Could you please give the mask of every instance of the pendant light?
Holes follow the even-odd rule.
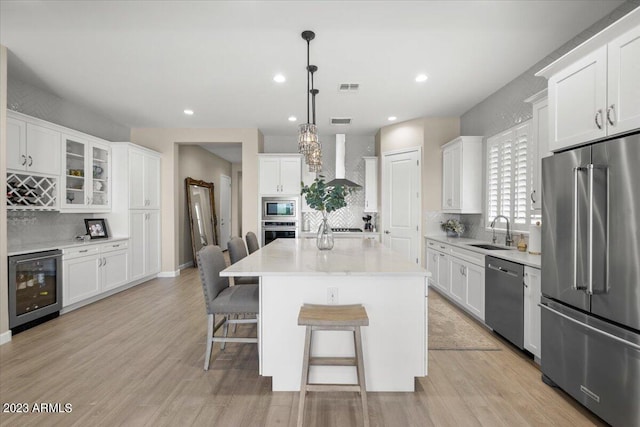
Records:
[[[298,146],[299,152],[305,156],[305,161],[309,166],[310,172],[317,172],[321,171],[321,146],[318,140],[317,129],[315,119],[315,96],[320,92],[313,87],[313,74],[318,68],[314,65],[310,65],[310,41],[315,38],[315,32],[307,30],[302,32],[301,36],[307,43],[307,123],[299,125]],[[309,95],[312,95],[312,101],[313,123],[310,119],[310,102]]]

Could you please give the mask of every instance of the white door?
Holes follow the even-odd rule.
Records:
[[[227,245],[231,237],[231,178],[225,175],[220,175],[220,209],[219,228],[220,232],[219,237],[219,245],[223,250],[227,250]]]
[[[131,280],[135,280],[144,276],[145,274],[145,255],[146,257],[145,244],[146,212],[142,211],[130,211],[130,264]]]
[[[420,186],[421,174],[419,162],[420,156],[420,151],[417,149],[400,153],[384,154],[383,198],[383,244],[395,251],[404,255],[408,259],[419,264],[419,224],[421,200],[420,195]]]

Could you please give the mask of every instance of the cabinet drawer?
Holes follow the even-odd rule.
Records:
[[[451,249],[451,246],[447,244],[435,241],[429,240],[427,240],[427,248],[446,253],[450,253]]]
[[[477,252],[452,246],[450,249],[450,254],[461,259],[470,263],[475,264],[484,268],[485,260],[485,255]]]
[[[121,242],[117,242],[101,245],[100,250],[101,253],[105,253],[120,250],[127,249],[128,247],[128,241],[119,241]]]
[[[63,260],[72,259],[85,256],[98,254],[100,251],[100,247],[97,245],[90,246],[82,246],[63,249]]]

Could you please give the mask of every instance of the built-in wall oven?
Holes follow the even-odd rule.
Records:
[[[9,297],[9,326],[13,333],[19,332],[43,320],[57,316],[62,307],[62,252],[58,250],[47,251],[17,255],[9,257],[9,279],[8,283]]]
[[[299,223],[299,198],[295,197],[262,197],[262,207],[261,238],[263,246],[270,243],[279,238],[297,238]]]

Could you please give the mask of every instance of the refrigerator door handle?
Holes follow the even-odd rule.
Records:
[[[579,230],[578,225],[578,205],[579,207],[578,198],[578,177],[580,171],[584,170],[584,167],[573,167],[574,183],[573,206],[573,255],[572,261],[573,263],[573,276],[571,285],[574,290],[585,290],[587,287],[578,285],[578,252],[579,248],[578,241],[578,234]]]
[[[594,332],[605,336],[611,339],[619,342],[636,350],[640,350],[640,346],[634,343],[599,329],[577,320],[554,309],[544,304],[540,303],[539,302],[538,306],[547,310],[563,318],[581,326]]]
[[[594,165],[589,163],[588,168],[589,196],[588,203],[589,203],[588,222],[588,262],[587,285],[586,293],[589,295],[593,295],[593,221],[594,199],[593,193],[594,191]]]

